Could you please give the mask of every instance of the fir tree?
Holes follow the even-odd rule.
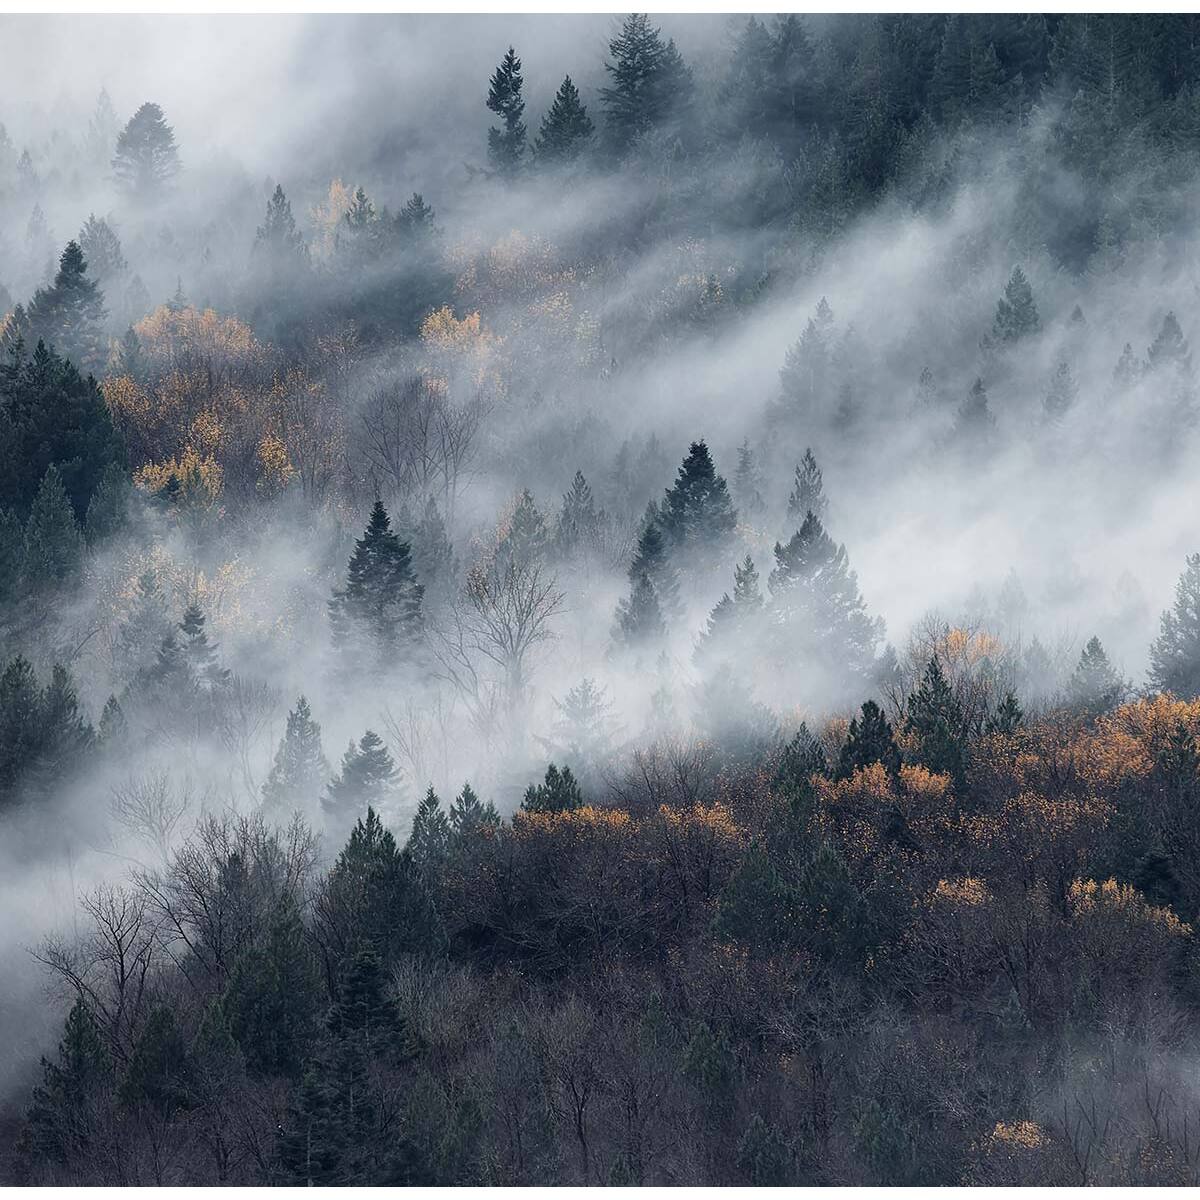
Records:
[[[597,768],[610,752],[614,729],[613,708],[605,688],[586,676],[560,700],[554,700],[557,713],[551,739],[541,739],[555,754],[575,764],[576,770],[587,774]]]
[[[807,448],[801,463],[796,466],[794,485],[788,500],[788,519],[798,524],[802,523],[810,512],[823,523],[827,520],[828,503],[823,491],[823,477],[811,448]]]
[[[592,491],[581,471],[576,470],[570,491],[564,494],[553,540],[554,553],[560,560],[567,559],[581,552],[596,549],[599,544],[603,514],[596,509]]]
[[[611,60],[604,65],[612,84],[599,92],[605,111],[606,137],[616,152],[623,152],[642,134],[683,116],[690,101],[693,88],[692,77],[672,40],[664,42],[658,29],[651,26],[646,14],[631,14],[625,18],[620,34],[609,44]]]
[[[97,371],[103,364],[105,357],[105,343],[103,332],[105,317],[103,298],[97,283],[88,276],[88,264],[78,243],[71,240],[62,253],[52,286],[38,289],[28,307],[27,314],[29,340],[43,340],[59,354],[71,360],[82,370]]]
[[[900,754],[894,740],[892,728],[878,705],[871,699],[862,704],[861,716],[851,721],[846,741],[842,748],[839,760],[838,778],[849,778],[855,771],[881,762],[891,775],[897,774],[901,765]]]
[[[1174,312],[1168,312],[1164,318],[1160,331],[1147,351],[1146,364],[1148,370],[1153,371],[1171,368],[1185,376],[1191,373],[1191,359],[1189,347]]]
[[[295,270],[304,264],[307,258],[307,251],[302,234],[297,228],[290,204],[281,186],[277,184],[273,194],[268,202],[265,223],[257,229],[254,247],[254,253],[269,264],[271,269],[277,271]]]
[[[737,521],[725,480],[717,473],[705,441],[693,442],[678,471],[677,479],[665,495],[658,522],[672,554],[705,568],[719,566],[729,554]]]
[[[453,846],[460,849],[487,828],[497,829],[502,822],[492,802],[483,803],[469,783],[465,783],[452,804],[448,813]]]
[[[134,1047],[119,1093],[123,1104],[135,1111],[152,1112],[165,1119],[190,1106],[189,1087],[192,1065],[187,1045],[173,1013],[169,1007],[160,1004],[152,1010]]]
[[[529,785],[522,800],[521,811],[529,813],[558,813],[572,811],[585,805],[583,795],[569,767],[565,765],[561,770],[553,763],[549,763],[543,783]]]
[[[162,110],[157,104],[148,102],[140,107],[118,136],[115,153],[111,164],[118,183],[129,193],[142,199],[149,199],[160,193],[179,172],[180,166],[173,130],[165,121]]]
[[[1150,680],[1159,690],[1169,692],[1181,699],[1190,700],[1200,695],[1200,553],[1187,556],[1185,570],[1177,583],[1173,608],[1162,613],[1159,636],[1150,648]]]
[[[1030,285],[1020,266],[1015,266],[1005,289],[1005,295],[998,303],[992,331],[994,339],[1003,343],[1014,343],[1038,331],[1040,327],[1040,320]]]
[[[53,465],[48,468],[36,495],[26,526],[23,560],[25,581],[34,589],[67,586],[77,578],[81,569],[83,541],[58,468]]]
[[[230,670],[221,666],[217,652],[219,647],[208,640],[205,615],[197,604],[191,603],[185,610],[178,628],[182,636],[177,639],[179,659],[194,687],[204,693],[213,693],[226,687],[232,678]]]
[[[262,788],[263,807],[275,814],[296,811],[306,814],[315,814],[322,791],[329,776],[329,766],[322,749],[320,725],[312,719],[310,707],[305,697],[300,695],[295,709],[288,714],[285,734],[277,750],[272,768]]]
[[[695,657],[698,663],[710,659],[714,654],[723,651],[741,655],[747,649],[744,645],[731,644],[731,639],[750,628],[763,608],[763,599],[759,585],[759,577],[751,557],[747,555],[736,567],[733,595],[725,593],[710,613],[696,648]]]
[[[521,569],[543,561],[549,545],[549,535],[545,520],[528,489],[524,489],[518,498],[512,513],[498,540],[496,555],[497,571],[502,574],[511,565]]]
[[[23,574],[25,539],[24,523],[10,509],[0,508],[0,605],[15,599],[19,592]]]
[[[412,560],[416,577],[423,589],[423,601],[434,602],[447,599],[454,590],[456,568],[454,551],[448,536],[444,519],[433,497],[428,497],[421,518],[412,535]]]
[[[985,732],[992,734],[1013,735],[1023,722],[1024,714],[1015,693],[1009,689],[995,711],[985,721]]]
[[[427,242],[436,234],[435,213],[432,207],[426,203],[422,195],[414,192],[396,215],[396,228],[401,240],[411,246]]]
[[[343,1160],[347,1152],[345,1131],[330,1082],[325,1077],[324,1063],[315,1062],[307,1069],[299,1090],[289,1102],[288,1111],[278,1129],[277,1151],[284,1182],[299,1186],[329,1186],[343,1182]]]
[[[516,174],[522,164],[527,144],[527,128],[522,119],[525,106],[522,95],[523,83],[520,60],[516,55],[511,45],[491,79],[486,106],[501,118],[504,128],[490,128],[488,134],[488,158],[494,169],[501,175],[510,177]]]
[[[595,128],[580,100],[578,89],[567,75],[564,79],[550,108],[543,118],[536,146],[538,158],[548,162],[570,162],[576,160],[588,145]]]
[[[106,220],[91,213],[80,232],[78,243],[92,280],[97,284],[107,286],[127,271],[128,265],[124,257],[120,241],[115,232]]]
[[[367,730],[356,747],[352,741],[342,759],[340,772],[329,782],[322,800],[322,807],[327,819],[340,828],[358,818],[365,810],[387,808],[399,786],[399,773],[384,743],[373,731]]]
[[[334,593],[329,605],[335,647],[348,653],[356,665],[363,655],[372,654],[382,666],[392,661],[404,646],[412,643],[420,634],[423,587],[415,578],[409,545],[392,532],[388,515],[381,501],[376,499],[365,534],[357,542],[349,563],[346,587]]]
[[[829,762],[823,746],[809,731],[807,725],[803,722],[781,753],[774,779],[774,786],[785,793],[806,792],[810,785],[811,776],[815,774],[824,776],[829,774]]]
[[[663,640],[666,634],[666,624],[656,590],[647,575],[643,573],[634,578],[629,598],[619,601],[613,633],[614,643],[628,650],[655,646]]]
[[[1068,363],[1064,361],[1057,365],[1048,390],[1043,400],[1043,411],[1045,419],[1049,422],[1055,424],[1059,423],[1073,404],[1078,394],[1078,386]]]
[[[1068,699],[1072,707],[1091,718],[1101,716],[1115,708],[1121,701],[1126,689],[1125,681],[1112,665],[1098,638],[1093,636],[1085,646],[1068,685]]]
[[[135,596],[128,615],[118,626],[115,639],[114,656],[119,676],[126,681],[149,674],[157,661],[157,652],[164,642],[172,636],[172,624],[165,599],[162,594],[155,571],[145,571],[138,577]]]
[[[832,385],[832,347],[834,318],[832,310],[826,299],[822,297],[798,340],[787,352],[780,372],[781,400],[786,410],[811,419],[819,414],[828,400]]]
[[[962,709],[935,655],[930,660],[916,690],[908,696],[906,726],[917,747],[916,761],[936,773],[949,774],[958,788],[965,784],[966,734]]]
[[[22,778],[33,766],[41,745],[41,695],[34,669],[27,659],[19,655],[8,662],[0,676],[0,800],[6,801],[12,798]]]
[[[761,473],[747,438],[738,449],[738,460],[734,478],[733,492],[740,510],[751,517],[759,517],[765,512],[766,504],[762,494],[763,484]]]
[[[431,785],[418,805],[405,850],[421,878],[429,887],[437,880],[443,868],[449,852],[451,828],[447,815],[442,811],[439,798]]]
[[[87,544],[93,547],[100,545],[122,530],[128,521],[134,491],[124,469],[114,461],[107,466],[89,502],[84,527]]]
[[[951,439],[966,453],[985,451],[991,444],[995,430],[995,419],[989,408],[987,392],[981,378],[977,378],[963,404],[959,409],[951,433]]]

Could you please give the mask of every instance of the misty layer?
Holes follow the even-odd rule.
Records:
[[[81,100],[85,29],[10,17],[0,24],[38,48],[62,32],[62,62],[0,94],[0,809],[6,977],[0,996],[6,1176],[38,1184],[1196,1184],[1200,1166],[1190,1128],[1200,909],[1200,559],[1192,481],[1199,393],[1192,359],[1200,42],[1193,17],[951,16],[653,20],[629,18],[346,18],[245,23],[259,82],[210,19],[197,25],[196,60],[229,75],[242,111],[205,120],[208,82],[162,69],[186,23],[112,20],[96,36],[128,41],[130,81],[155,93]]]

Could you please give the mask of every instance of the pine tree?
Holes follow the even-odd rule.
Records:
[[[286,891],[276,903],[265,929],[237,959],[221,999],[231,1033],[245,1057],[247,1068],[254,1074],[299,1079],[319,1029],[319,1017],[322,995],[320,975],[295,900]]]
[[[951,439],[965,454],[984,452],[990,447],[995,431],[995,419],[989,408],[987,392],[981,378],[977,378],[964,402],[957,412],[955,422],[951,432]]]
[[[24,549],[25,545],[24,524],[11,509],[0,508],[0,606],[14,599],[19,594],[24,568]]]
[[[658,522],[673,556],[682,557],[685,564],[709,569],[720,566],[729,556],[737,521],[725,480],[717,473],[705,441],[693,442],[679,469],[675,483],[665,494]]]
[[[133,495],[132,485],[125,470],[114,461],[107,466],[89,502],[84,527],[85,536],[89,546],[97,547],[122,530],[128,521]]]
[[[119,677],[125,681],[149,674],[158,660],[157,653],[165,641],[172,637],[173,631],[166,601],[159,586],[156,573],[152,570],[141,573],[137,581],[137,588],[128,616],[118,625],[114,647],[114,660]]]
[[[273,271],[295,271],[307,262],[307,248],[302,234],[297,228],[290,204],[281,186],[277,184],[273,194],[268,202],[265,223],[257,229],[254,247],[254,254],[266,262]]]
[[[581,471],[577,470],[570,490],[564,495],[554,534],[553,545],[555,555],[561,560],[568,559],[579,553],[596,549],[599,543],[603,514],[597,511],[591,489]]]
[[[1189,347],[1174,312],[1168,312],[1164,318],[1160,331],[1147,351],[1146,360],[1147,369],[1151,371],[1172,368],[1182,375],[1191,375],[1191,359]]]
[[[1150,650],[1150,680],[1159,690],[1169,692],[1181,699],[1193,699],[1200,694],[1200,553],[1187,556],[1185,569],[1176,586],[1175,599],[1172,609],[1163,612],[1160,624],[1160,633]]]
[[[433,497],[429,497],[420,520],[412,535],[412,561],[416,577],[423,589],[423,600],[434,604],[448,598],[454,590],[456,568],[455,557],[443,517]]]
[[[437,882],[449,852],[451,829],[448,817],[441,809],[441,802],[431,785],[418,805],[405,849],[421,878],[430,886]]]
[[[564,766],[560,771],[554,763],[549,763],[543,783],[529,785],[522,800],[521,811],[528,813],[559,813],[576,810],[584,805],[583,795],[569,766]]]
[[[399,786],[399,773],[384,743],[373,731],[367,730],[356,747],[352,741],[342,759],[340,772],[329,782],[322,800],[322,807],[328,821],[340,828],[357,818],[366,810],[387,808]]]
[[[8,662],[0,676],[0,801],[8,801],[13,797],[24,775],[33,768],[41,745],[41,695],[34,669],[27,659],[19,655]]]
[[[997,341],[1011,344],[1037,332],[1040,327],[1040,320],[1030,285],[1020,266],[1015,266],[1005,289],[1005,296],[998,302],[992,332]]]
[[[640,135],[680,118],[686,113],[693,89],[692,77],[672,40],[663,43],[659,29],[651,27],[646,14],[631,14],[625,18],[620,34],[609,43],[611,61],[604,64],[612,83],[600,92],[605,111],[606,136],[613,149],[619,153],[625,151]]]
[[[82,563],[83,541],[58,468],[52,464],[47,470],[34,500],[26,526],[23,560],[25,580],[32,589],[66,586],[78,578]]]
[[[564,79],[550,108],[543,118],[536,144],[536,149],[539,160],[550,162],[573,162],[586,148],[595,129],[580,99],[578,89],[567,75]]]
[[[299,1090],[289,1102],[288,1110],[278,1130],[277,1152],[284,1182],[299,1186],[330,1186],[343,1182],[343,1161],[347,1153],[347,1140],[340,1114],[323,1062],[313,1062],[307,1069]]]
[[[169,1007],[159,1004],[152,1010],[134,1047],[119,1093],[123,1104],[135,1111],[150,1111],[168,1119],[181,1109],[189,1107],[189,1085],[192,1065],[187,1045],[173,1013]]]
[[[71,240],[62,253],[52,286],[37,290],[27,309],[29,339],[43,340],[59,354],[73,362],[82,370],[98,371],[106,356],[106,344],[103,333],[105,318],[102,294],[96,282],[88,276],[88,264],[78,243]]]
[[[694,657],[698,663],[711,660],[715,654],[722,652],[738,655],[745,653],[746,646],[737,644],[732,639],[751,628],[764,604],[759,584],[759,576],[751,557],[747,555],[736,567],[733,595],[725,593],[711,612],[697,645]]]
[[[1043,402],[1043,410],[1045,418],[1048,422],[1056,424],[1061,421],[1074,402],[1078,394],[1078,386],[1068,363],[1064,361],[1058,364]]]
[[[597,768],[610,752],[614,730],[613,707],[605,689],[588,676],[566,692],[562,700],[554,700],[557,711],[552,738],[540,740],[561,758],[575,764],[575,770],[586,775]]]
[[[930,660],[916,690],[907,699],[906,728],[915,740],[917,749],[916,760],[934,773],[949,774],[958,788],[965,782],[966,734],[962,709],[935,655]]]
[[[1098,638],[1093,636],[1086,645],[1068,684],[1068,698],[1071,706],[1090,718],[1101,716],[1115,708],[1121,701],[1126,689],[1125,681],[1112,665]]]
[[[1023,722],[1024,715],[1016,695],[1013,691],[1009,689],[993,713],[990,714],[985,723],[985,732],[992,734],[1013,735]]]
[[[809,731],[806,723],[802,722],[799,729],[782,751],[773,782],[775,787],[786,794],[806,793],[809,787],[811,776],[815,774],[825,776],[829,774],[829,762],[823,746]]]
[[[98,96],[95,110],[89,122],[87,138],[87,154],[90,161],[94,166],[102,169],[107,165],[117,138],[119,121],[106,88],[102,88]]]
[[[666,634],[666,624],[656,591],[646,574],[640,574],[633,582],[630,596],[618,602],[613,637],[615,643],[629,650],[655,646],[663,640]]]
[[[288,714],[285,734],[277,750],[272,768],[262,788],[263,807],[274,815],[292,811],[311,814],[316,812],[322,791],[329,776],[329,765],[323,753],[320,725],[312,719],[310,707],[305,697],[300,695],[295,709]]]
[[[421,629],[421,608],[424,589],[414,575],[409,544],[402,542],[390,527],[390,520],[381,501],[376,499],[365,534],[357,542],[349,563],[346,587],[334,593],[329,605],[335,647],[348,653],[352,665],[361,666],[364,658],[385,666],[418,637]]]
[[[470,783],[465,783],[452,804],[448,813],[453,844],[456,849],[460,849],[487,828],[497,829],[502,822],[492,802],[482,803]]]
[[[550,540],[545,520],[528,489],[524,489],[518,498],[512,513],[498,540],[496,555],[497,571],[502,574],[511,566],[522,568],[544,561]]]
[[[143,378],[146,368],[140,341],[134,329],[130,326],[116,346],[114,363],[115,373],[128,376],[137,382]]]
[[[838,768],[838,778],[849,778],[855,771],[881,762],[892,775],[898,773],[901,763],[899,751],[894,740],[892,728],[878,705],[871,699],[862,704],[861,717],[851,720],[846,741],[841,750]]]
[[[780,373],[781,401],[787,411],[797,413],[810,420],[819,415],[828,401],[832,385],[832,348],[834,317],[826,298],[822,297],[798,340],[787,352]]]
[[[488,134],[488,158],[494,169],[503,176],[510,177],[516,174],[522,165],[527,143],[527,128],[522,119],[525,106],[522,95],[523,83],[520,60],[516,55],[511,45],[491,79],[486,106],[502,119],[503,129],[490,128]]]
[[[752,518],[760,516],[765,512],[766,504],[762,494],[763,488],[762,476],[747,438],[738,449],[738,460],[734,478],[733,492],[740,510]]]
[[[410,246],[417,245],[431,240],[437,232],[434,209],[427,204],[420,193],[414,192],[396,215],[396,228],[402,242]]]
[[[776,565],[769,578],[770,601],[767,609],[772,628],[777,658],[805,676],[817,690],[816,695],[827,689],[841,696],[865,684],[871,677],[879,635],[877,623],[869,619],[844,547],[834,543],[816,516],[810,512],[787,544],[775,543]]]
[[[823,491],[823,476],[811,448],[807,448],[801,463],[796,466],[794,485],[788,500],[788,519],[800,525],[810,512],[823,523],[827,520],[828,503]]]
[[[128,193],[142,199],[149,199],[159,194],[179,172],[180,164],[172,128],[166,122],[158,104],[147,102],[140,107],[118,136],[112,166],[116,180]]]
[[[115,695],[110,695],[103,708],[97,730],[97,740],[106,753],[111,754],[121,751],[126,745],[128,733],[128,724],[122,708]]]
[[[217,652],[219,647],[208,640],[205,615],[197,604],[193,603],[187,606],[178,627],[181,635],[177,642],[179,659],[194,687],[203,693],[213,693],[226,687],[231,679],[231,671],[221,666]]]
[[[92,280],[98,285],[107,285],[116,281],[128,268],[118,236],[106,220],[90,213],[87,221],[80,231],[78,243]]]

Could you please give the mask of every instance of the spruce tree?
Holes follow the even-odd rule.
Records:
[[[521,811],[528,813],[545,813],[554,814],[576,810],[584,805],[583,795],[568,765],[560,769],[553,763],[549,763],[543,783],[529,785],[522,800]]]
[[[694,657],[698,663],[705,663],[719,654],[741,656],[747,652],[747,646],[734,640],[739,632],[746,632],[753,627],[764,603],[759,584],[759,577],[751,556],[747,555],[735,568],[733,596],[726,592],[711,611],[697,645]]]
[[[91,213],[80,232],[78,243],[91,278],[98,285],[109,286],[129,269],[118,236],[106,220]]]
[[[405,851],[410,857],[419,877],[427,888],[434,887],[439,879],[450,850],[451,827],[447,815],[442,811],[440,801],[431,785],[418,805]]]
[[[646,14],[631,14],[625,18],[620,34],[609,44],[611,61],[604,63],[612,84],[599,92],[605,111],[605,129],[607,140],[614,151],[622,153],[642,134],[684,116],[694,88],[692,78],[672,39],[664,43],[659,30],[651,26]]]
[[[836,696],[843,696],[867,683],[872,674],[879,635],[877,623],[869,619],[844,547],[834,543],[815,514],[808,513],[801,527],[786,544],[775,543],[776,566],[769,578],[770,601],[767,607],[776,658],[806,679],[819,695],[827,688]]]
[[[303,236],[297,228],[290,204],[281,186],[277,184],[273,194],[268,203],[264,224],[257,229],[254,247],[254,253],[268,263],[273,270],[296,270],[306,261],[307,252]]]
[[[718,475],[705,441],[693,442],[679,469],[675,483],[666,491],[658,522],[673,556],[687,564],[709,569],[721,565],[730,554],[737,518],[724,478]]]
[[[511,566],[525,568],[544,561],[550,540],[545,520],[528,489],[523,489],[509,519],[498,540],[496,555],[497,570],[501,575]]]
[[[1012,690],[1007,690],[1001,702],[985,721],[985,732],[992,734],[1013,735],[1023,723],[1024,714],[1016,695]]]
[[[433,496],[427,499],[423,513],[413,533],[411,549],[414,572],[423,590],[422,598],[425,603],[435,604],[448,598],[454,591],[456,567],[454,551],[448,536],[445,522]]]
[[[577,470],[570,490],[564,495],[553,538],[553,546],[556,557],[562,560],[598,547],[603,517],[603,513],[597,510],[591,489],[581,471]]]
[[[1006,286],[1004,297],[998,302],[992,332],[995,339],[1003,343],[1014,343],[1038,331],[1040,327],[1040,319],[1030,285],[1019,264],[1014,269]]]
[[[539,160],[554,163],[571,162],[577,159],[587,146],[595,129],[580,99],[578,90],[568,75],[564,79],[550,108],[543,118],[536,144],[536,149]]]
[[[77,580],[82,564],[83,540],[57,466],[52,465],[47,470],[34,500],[26,526],[23,559],[24,577],[28,586],[35,590],[66,586]]]
[[[24,524],[11,509],[0,508],[0,606],[16,598],[20,591],[23,577],[25,537]]]
[[[782,751],[772,784],[785,794],[793,795],[806,793],[810,785],[811,776],[815,774],[825,776],[829,774],[829,764],[827,755],[820,741],[811,734],[806,723],[802,722],[800,727]]]
[[[1172,368],[1184,375],[1191,374],[1191,357],[1188,345],[1175,314],[1171,311],[1167,313],[1157,336],[1147,351],[1146,364],[1148,370],[1153,371]]]
[[[262,788],[263,807],[274,815],[294,811],[310,815],[316,812],[322,791],[329,776],[329,766],[322,749],[320,725],[312,718],[310,707],[305,697],[301,694],[294,709],[288,714],[285,734],[277,750],[272,768]]]
[[[629,650],[654,647],[666,637],[666,624],[656,590],[645,573],[636,577],[632,584],[630,596],[618,602],[613,638],[617,645]]]
[[[1043,411],[1045,419],[1052,424],[1059,423],[1072,406],[1078,394],[1078,386],[1068,363],[1062,360],[1057,366],[1043,401]]]
[[[483,803],[469,783],[464,784],[451,806],[448,814],[453,844],[456,849],[460,849],[487,828],[499,828],[500,818],[492,802]]]
[[[765,511],[766,505],[763,495],[763,481],[755,456],[746,438],[738,450],[738,459],[734,477],[733,492],[740,510],[751,517],[761,516]]]
[[[190,1106],[189,1088],[192,1064],[188,1048],[172,1010],[160,1003],[152,1009],[144,1027],[134,1046],[119,1092],[123,1104],[136,1113],[154,1113],[161,1119],[168,1119]]]
[[[522,119],[525,106],[522,94],[523,84],[520,59],[516,55],[511,45],[491,78],[487,106],[502,119],[503,128],[490,128],[488,132],[488,158],[494,169],[503,176],[510,177],[516,174],[522,165],[527,143],[527,128]]]
[[[827,520],[828,503],[823,491],[823,476],[811,448],[807,448],[801,463],[796,466],[793,488],[788,500],[788,518],[799,526],[810,512],[823,523]]]
[[[853,719],[850,724],[847,737],[840,754],[838,769],[838,778],[849,778],[855,771],[881,762],[891,775],[898,773],[901,763],[899,751],[895,743],[892,729],[883,712],[872,699],[862,704],[860,717]]]
[[[1125,681],[1112,665],[1098,638],[1093,636],[1085,646],[1068,685],[1068,698],[1070,706],[1090,718],[1101,716],[1115,708],[1121,701],[1126,689]]]
[[[356,542],[354,552],[349,561],[346,587],[334,593],[329,605],[335,647],[347,654],[351,665],[364,666],[364,660],[385,666],[392,662],[406,645],[411,645],[420,634],[423,588],[414,575],[409,544],[400,540],[390,527],[390,519],[381,501],[376,499],[365,534]]]
[[[917,746],[916,760],[933,772],[950,775],[957,788],[965,782],[966,734],[962,709],[935,655],[930,660],[916,690],[907,699],[906,728],[913,737]]]
[[[398,212],[395,221],[397,231],[403,243],[412,246],[427,242],[436,234],[435,213],[432,207],[427,204],[420,193],[414,192]]]
[[[298,1092],[293,1093],[283,1120],[277,1129],[277,1151],[283,1182],[298,1186],[332,1186],[343,1182],[343,1162],[347,1152],[347,1139],[339,1107],[336,1103],[332,1082],[326,1075],[326,1063],[316,1060],[308,1066]]]
[[[107,466],[88,504],[84,528],[86,539],[89,546],[99,546],[119,532],[127,523],[133,498],[133,489],[126,471],[114,461]]]
[[[328,783],[322,802],[322,807],[327,819],[337,827],[342,827],[359,818],[364,810],[388,808],[399,786],[399,772],[385,745],[375,732],[367,730],[356,746],[352,741],[342,759],[340,772]]]
[[[822,297],[816,309],[796,343],[786,352],[783,366],[780,370],[780,398],[785,410],[810,420],[821,414],[830,396],[833,383],[832,363],[834,316],[826,298]]]
[[[0,802],[7,802],[14,798],[19,784],[35,764],[42,744],[41,713],[41,694],[35,671],[27,659],[19,655],[7,663],[0,677]]]
[[[81,371],[99,372],[107,355],[104,333],[105,314],[102,293],[94,279],[88,277],[88,264],[78,243],[71,240],[61,254],[57,273],[51,286],[37,290],[27,309],[28,339],[44,341],[58,353],[77,365]]]
[[[180,164],[173,129],[166,123],[160,106],[148,101],[142,105],[119,134],[112,163],[115,178],[126,192],[141,199],[149,199],[158,195],[179,172]]]
[[[967,398],[959,409],[951,433],[951,440],[965,454],[985,452],[991,445],[995,431],[995,419],[990,410],[986,389],[981,378],[977,378],[970,391]]]
[[[598,767],[610,752],[614,730],[613,707],[605,688],[588,676],[567,691],[561,700],[555,699],[556,714],[552,737],[548,739],[538,738],[559,757],[575,764],[576,771],[584,773],[585,778]]]
[[[217,651],[219,647],[209,641],[206,629],[206,617],[198,605],[193,603],[188,605],[178,626],[180,635],[177,640],[179,660],[194,687],[204,693],[212,693],[227,687],[231,680],[232,674],[230,670],[221,666]]]
[[[118,676],[126,682],[151,673],[158,659],[158,650],[173,632],[166,600],[159,586],[157,576],[153,570],[144,572],[138,577],[135,594],[127,617],[118,625],[114,647],[114,659]]]
[[[1175,599],[1172,609],[1162,612],[1159,635],[1150,649],[1150,680],[1159,690],[1169,692],[1182,699],[1190,700],[1200,695],[1200,553],[1187,556],[1185,570],[1176,584]]]

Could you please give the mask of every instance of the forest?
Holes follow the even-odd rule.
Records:
[[[35,1186],[264,1185],[1198,1185],[1200,1180],[1200,542],[1196,482],[1200,385],[1187,340],[1200,326],[1200,18],[1186,14],[630,16],[0,17],[0,495],[0,1182]]]

